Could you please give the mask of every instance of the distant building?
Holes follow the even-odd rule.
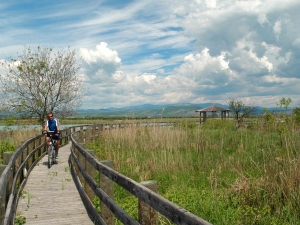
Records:
[[[198,110],[195,111],[200,113],[200,124],[206,120],[207,118],[207,114],[209,111],[212,115],[212,117],[216,117],[218,114],[219,111],[221,114],[221,118],[222,120],[227,118],[229,115],[230,110],[228,109],[216,106],[213,103],[212,106]]]

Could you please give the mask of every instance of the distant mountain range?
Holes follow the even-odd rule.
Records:
[[[76,117],[118,117],[135,118],[139,117],[140,118],[146,118],[169,117],[196,117],[200,114],[195,112],[197,110],[208,107],[212,105],[212,103],[194,104],[184,103],[186,104],[172,104],[158,105],[148,104],[118,108],[113,107],[104,109],[79,109]],[[254,115],[260,115],[264,113],[263,108],[258,106],[253,114]],[[214,105],[227,109],[229,105],[216,104]],[[270,112],[280,110],[277,108],[267,108]]]
[[[212,105],[212,103],[195,104],[187,103],[183,103],[181,104],[166,104],[162,105],[146,104],[141,105],[118,108],[113,107],[109,108],[91,109],[79,109],[74,117],[89,118],[93,117],[114,118],[150,118],[173,117],[199,117],[199,113],[195,111],[208,107]],[[291,109],[285,110],[278,108],[267,108],[268,112],[277,113],[283,111],[287,114],[291,114],[292,110]],[[252,114],[253,116],[264,115],[264,108],[258,106]],[[9,113],[0,112],[0,119],[12,115]],[[224,105],[215,103],[215,105],[223,108],[228,109],[228,105]],[[233,113],[230,113],[230,116],[233,116]]]

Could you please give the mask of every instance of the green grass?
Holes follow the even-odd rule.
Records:
[[[230,121],[207,120],[203,126],[196,125],[194,120],[177,119],[174,127],[132,127],[124,129],[115,129],[107,132],[98,140],[88,145],[87,149],[94,149],[96,156],[99,160],[114,160],[114,169],[138,182],[146,180],[156,180],[158,184],[158,193],[166,198],[208,221],[214,224],[298,224],[300,213],[300,161],[299,149],[300,145],[299,125],[292,118],[286,117],[277,118],[271,117],[261,118],[258,123],[252,123],[240,129],[236,129],[236,125]],[[4,151],[14,151],[20,142],[41,133],[36,131],[8,131],[1,133],[0,150],[0,162]],[[137,219],[137,199],[116,184],[115,191],[115,199],[118,204]],[[168,220],[160,216],[159,224],[171,224]],[[75,121],[76,124],[83,123],[101,123],[98,121]],[[161,120],[151,120],[156,123]],[[114,123],[121,121],[108,121]]]
[[[0,164],[3,164],[3,153],[6,152],[11,152],[15,151],[15,145],[11,144],[11,142],[6,138],[2,138],[4,139],[0,140]]]
[[[287,120],[283,123],[277,123],[273,121],[267,124],[260,123],[239,129],[232,123],[225,121],[209,120],[202,126],[198,126],[185,122],[169,128],[164,127],[136,127],[112,130],[105,133],[103,137],[87,147],[96,151],[96,157],[100,160],[114,160],[114,169],[137,181],[154,180],[158,182],[158,193],[166,198],[206,220],[214,224],[297,224],[300,218],[300,165],[299,158],[300,136],[296,125]],[[128,212],[137,220],[137,200],[121,188],[116,186],[115,197],[116,202]],[[170,223],[160,216],[160,224]]]

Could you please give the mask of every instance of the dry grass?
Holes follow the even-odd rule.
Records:
[[[41,130],[35,130],[19,129],[19,130],[1,131],[0,132],[0,140],[5,140],[9,141],[12,145],[17,146],[21,144],[23,142],[27,140],[40,134],[41,134]]]
[[[232,209],[240,224],[265,224],[292,223],[299,220],[300,210],[299,204],[300,200],[300,154],[298,150],[300,146],[300,135],[296,125],[289,122],[268,124],[260,123],[236,130],[233,124],[220,121],[208,121],[204,126],[196,126],[186,123],[173,127],[132,127],[124,129],[115,129],[106,132],[101,140],[93,144],[92,148],[96,150],[97,157],[101,160],[113,159],[115,169],[138,181],[153,179],[158,181],[161,186],[160,192],[168,194],[168,190],[176,185],[180,189],[189,190],[197,190],[199,194],[206,189],[208,201],[215,202],[216,206],[212,211],[206,212],[210,219],[204,218],[216,224]],[[174,202],[199,215],[205,215],[206,210],[200,209],[189,201],[174,198]],[[201,201],[196,194],[192,201]],[[170,181],[173,185],[170,188]]]
[[[19,130],[14,130],[0,131],[0,164],[2,163],[3,157],[3,153],[6,152],[12,152],[16,150],[19,145],[23,142],[27,140],[40,134],[40,131],[36,130],[18,129]]]
[[[215,224],[296,224],[300,219],[300,151],[300,135],[298,125],[292,120],[282,117],[279,122],[275,120],[254,123],[237,130],[234,124],[224,121],[217,121],[209,120],[201,127],[187,121],[180,123],[173,127],[150,127],[134,126],[124,129],[118,128],[105,132],[102,138],[91,144],[87,148],[96,150],[96,155],[99,160],[114,160],[114,169],[138,181],[154,179],[158,181],[160,193],[177,204]],[[0,133],[1,140],[7,140],[16,147],[23,141],[40,134],[40,130],[19,130]],[[127,207],[132,207],[129,199]],[[124,201],[124,194],[119,195]]]

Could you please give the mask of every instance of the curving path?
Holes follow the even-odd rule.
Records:
[[[72,178],[70,171],[69,172],[68,158],[70,154],[70,144],[69,144],[60,148],[59,155],[58,164],[53,165],[49,170],[47,166],[47,155],[37,164],[31,173],[25,186],[23,192],[22,197],[20,197],[18,204],[16,217],[21,216],[25,216],[27,225],[34,224],[38,225],[47,224],[65,225],[72,224],[85,225],[94,224],[88,216],[85,208],[78,192]]]

